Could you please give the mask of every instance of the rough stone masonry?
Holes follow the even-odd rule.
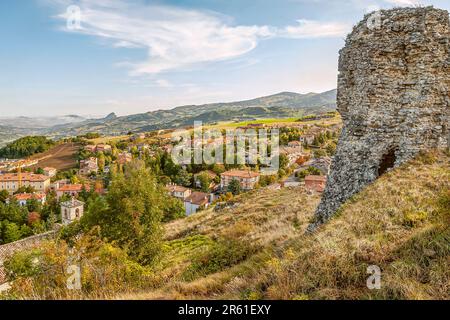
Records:
[[[410,159],[423,149],[438,148],[445,148],[449,146],[450,96],[450,39],[449,12],[431,7],[384,10],[366,16],[353,30],[346,40],[346,46],[340,51],[337,105],[344,124],[325,192],[316,213],[315,223],[310,226],[310,231],[329,219],[345,201],[388,170],[401,164]]]

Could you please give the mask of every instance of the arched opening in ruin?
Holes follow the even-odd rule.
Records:
[[[378,170],[378,176],[380,176],[387,172],[390,169],[394,167],[396,160],[396,153],[397,149],[393,148],[391,148],[388,152],[384,154],[379,165]]]

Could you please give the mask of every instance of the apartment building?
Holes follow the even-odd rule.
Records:
[[[21,187],[27,187],[29,186],[35,189],[36,192],[42,192],[46,193],[50,188],[50,177],[45,175],[29,173],[7,173],[5,174],[0,174],[0,191],[5,190],[12,194],[16,192]]]
[[[221,174],[221,189],[226,190],[229,184],[234,180],[238,180],[243,190],[252,190],[259,181],[260,177],[259,173],[251,171],[239,170],[231,170]]]

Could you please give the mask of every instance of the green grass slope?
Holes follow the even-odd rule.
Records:
[[[319,196],[310,194],[301,188],[272,191],[262,189],[238,199],[238,207],[218,212],[208,211],[167,225],[167,242],[164,262],[159,267],[159,279],[152,290],[122,294],[117,298],[136,299],[450,299],[450,158],[447,154],[433,152],[422,156],[388,173],[346,203],[335,218],[313,234],[304,234],[305,230],[319,200]],[[381,270],[381,290],[371,290],[367,288],[367,267],[376,264]]]

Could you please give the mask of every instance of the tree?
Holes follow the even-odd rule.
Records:
[[[229,184],[227,190],[229,192],[233,194],[234,195],[238,195],[242,192],[240,183],[237,179],[233,179]]]
[[[75,175],[73,175],[70,179],[71,183],[74,184],[78,184],[80,182],[77,176]]]
[[[127,250],[132,257],[142,264],[149,264],[153,262],[160,251],[162,238],[162,231],[161,221],[173,208],[172,200],[162,186],[158,184],[155,177],[150,170],[146,169],[141,161],[134,161],[128,165],[124,173],[117,173],[112,179],[110,188],[106,198],[96,198],[88,205],[88,209],[80,221],[86,231],[98,226],[100,230],[101,237],[116,243],[121,247]]]
[[[285,169],[279,169],[278,172],[278,177],[281,178],[285,177],[287,174],[287,173]]]
[[[285,153],[279,155],[279,168],[284,170],[288,167],[289,163],[289,160]]]
[[[304,180],[306,176],[311,175],[320,175],[322,174],[320,170],[314,167],[308,167],[307,169],[300,171],[299,171],[296,173],[296,177],[301,181],[303,181]]]
[[[39,222],[41,221],[41,217],[39,213],[35,212],[30,212],[28,216],[28,223],[29,225],[33,225],[34,223]]]
[[[34,187],[30,186],[23,186],[19,188],[18,188],[16,192],[14,192],[14,194],[29,193],[35,193],[36,191]]]
[[[166,223],[177,219],[183,218],[186,216],[185,211],[184,205],[179,199],[170,197],[167,200],[167,205],[165,206],[163,219],[162,221]]]
[[[326,147],[326,151],[329,156],[334,156],[334,155],[336,152],[336,144],[335,142],[332,142],[328,143]]]
[[[225,166],[222,164],[215,164],[213,165],[211,170],[218,175],[219,175],[226,171]]]
[[[175,175],[174,180],[175,183],[183,186],[188,187],[192,185],[192,174],[188,173],[186,170],[182,169],[177,172],[179,173]]]
[[[201,191],[206,193],[209,192],[211,183],[212,181],[207,173],[203,172],[197,176],[197,178],[200,184]]]
[[[9,198],[9,194],[8,191],[4,190],[3,190],[1,191],[0,192],[0,202],[5,203],[8,198]]]
[[[22,234],[18,225],[12,222],[8,222],[7,221],[3,222],[4,226],[4,230],[3,234],[4,242],[7,243],[13,242],[21,239],[22,235]]]
[[[106,162],[106,158],[103,152],[99,152],[98,155],[98,166],[100,171],[103,171],[105,167]]]
[[[317,149],[316,151],[315,149],[313,153],[315,158],[319,158],[327,156],[327,152],[325,150],[321,149]]]
[[[37,153],[41,153],[46,151],[56,144],[54,141],[50,140],[43,136],[29,136],[27,137],[21,138],[9,144],[0,150],[0,157],[7,158],[20,158],[30,156]]]
[[[35,199],[32,199],[27,201],[27,208],[29,212],[40,212],[42,209],[42,205],[39,201]]]

